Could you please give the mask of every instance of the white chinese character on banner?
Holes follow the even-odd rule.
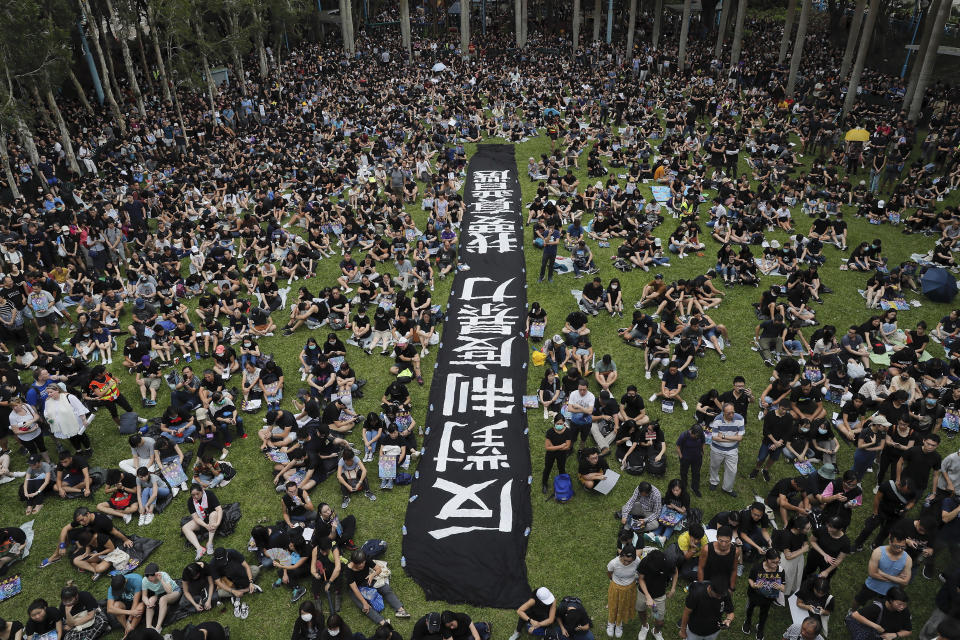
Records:
[[[513,389],[512,378],[504,378],[498,383],[497,375],[491,374],[469,378],[460,374],[454,373],[447,376],[443,409],[443,415],[448,416],[464,413],[469,410],[476,411],[481,411],[488,417],[492,417],[497,414],[509,414],[513,412],[517,404]]]
[[[509,170],[491,170],[487,171],[474,171],[473,176],[474,182],[484,182],[505,181],[509,179]]]
[[[484,255],[488,253],[508,253],[519,249],[518,239],[513,231],[487,235],[468,230],[469,239],[466,246],[468,252]]]
[[[517,279],[511,278],[498,284],[492,295],[473,294],[475,286],[481,283],[489,283],[494,282],[491,278],[481,277],[472,277],[466,279],[464,283],[463,289],[459,297],[461,301],[482,300],[490,299],[493,302],[502,302],[509,298],[516,298],[516,296],[506,296],[506,289]]]
[[[485,213],[489,214],[494,213],[509,213],[513,211],[509,202],[505,200],[479,200],[472,203],[473,210],[478,213]]]
[[[510,199],[513,195],[513,189],[487,189],[485,184],[483,189],[475,188],[473,193],[474,199]]]
[[[486,303],[478,306],[468,304],[463,306],[457,313],[457,319],[461,322],[459,335],[510,335],[513,331],[513,324],[517,322],[519,318],[516,308],[503,304],[494,304]]]
[[[485,234],[508,233],[514,232],[517,229],[515,223],[501,217],[486,215],[475,216],[475,218],[468,227],[468,232],[472,234],[475,233]]]
[[[512,530],[512,479],[506,480],[500,488],[498,506],[499,518],[480,496],[481,492],[495,484],[498,480],[490,480],[465,486],[438,477],[433,486],[452,495],[436,515],[437,520],[447,520],[453,518],[488,519],[492,521],[489,526],[453,526],[428,531],[430,535],[436,539],[442,539],[453,535],[478,531],[496,531],[508,533]]]
[[[486,371],[487,365],[508,367],[511,363],[513,337],[496,344],[497,338],[491,337],[484,338],[465,335],[458,335],[456,339],[458,343],[454,348],[455,358],[449,363],[453,366],[471,366]]]
[[[507,190],[508,186],[507,182],[503,181],[499,182],[481,182],[474,180],[474,189],[499,190]]]
[[[456,464],[464,470],[477,471],[508,469],[509,465],[505,451],[506,447],[501,431],[508,427],[507,421],[502,421],[492,425],[481,427],[473,431],[469,445],[461,438],[455,437],[454,429],[468,427],[464,424],[447,420],[444,424],[436,459],[438,474],[448,471],[448,465]]]

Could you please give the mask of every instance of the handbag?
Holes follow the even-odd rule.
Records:
[[[116,548],[102,558],[103,560],[111,563],[117,570],[123,570],[129,562],[130,558],[129,554],[121,548]]]
[[[380,572],[376,577],[373,584],[374,589],[378,589],[389,584],[389,579],[391,572],[387,565],[386,561],[380,560],[374,560],[375,565],[381,568]]]

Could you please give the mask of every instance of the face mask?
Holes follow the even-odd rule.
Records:
[[[309,349],[313,350],[317,348],[317,345],[309,345]]]
[[[926,400],[926,404],[929,406],[934,406],[936,403],[936,399],[934,398],[927,398]]]
[[[313,618],[312,614],[306,613],[300,616],[303,621],[306,622],[310,622]]]
[[[565,428],[565,424],[563,423],[559,423],[554,425],[555,430],[560,431],[561,431]]]
[[[806,433],[809,432],[809,428],[801,428],[798,430],[802,433]]]
[[[328,629],[327,631],[330,636],[335,636],[339,635],[340,631],[339,629]]]
[[[828,432],[828,430],[826,429],[818,429],[818,433],[823,434],[827,434]]]

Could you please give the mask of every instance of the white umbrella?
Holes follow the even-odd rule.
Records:
[[[435,64],[431,68],[433,72],[439,72],[447,70],[447,66],[444,64],[440,62],[439,62]]]

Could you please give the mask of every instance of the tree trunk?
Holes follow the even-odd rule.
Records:
[[[527,0],[521,0],[521,19],[522,47],[526,47],[528,36],[529,8]]]
[[[127,26],[120,20],[115,11],[111,0],[107,0],[106,3],[111,19],[117,22],[120,26],[121,31],[118,38],[120,42],[121,50],[130,88],[136,101],[138,110],[142,116],[146,116],[146,113],[142,94],[137,80],[127,37]]]
[[[731,47],[730,68],[735,68],[739,62],[741,51],[744,23],[748,7],[748,0],[739,0],[734,32],[733,42]]]
[[[78,177],[80,174],[80,170],[73,147],[69,130],[58,106],[55,99],[52,89],[47,85],[45,93],[48,106],[56,121],[60,132],[61,140],[66,155],[68,166]]]
[[[636,18],[637,6],[637,0],[630,0],[630,6],[628,19],[629,21],[627,32],[627,39],[625,61],[628,66],[632,67],[632,63],[634,52],[634,45]]]
[[[210,101],[211,116],[213,119],[213,113],[216,109],[215,97],[217,92],[215,81],[214,81],[207,56],[205,52],[201,52],[201,58],[203,74],[206,82]],[[198,42],[203,42],[204,38],[199,23],[194,23],[194,29]]]
[[[32,132],[23,120],[21,116],[16,115],[17,132],[29,159],[29,163],[35,167],[39,164],[39,156],[34,137]]]
[[[95,17],[90,7],[89,0],[79,0],[81,8],[86,16],[88,24],[91,30],[91,35],[89,39],[93,44],[98,60],[100,69],[101,81],[107,102],[114,116],[121,134],[126,136],[127,130],[126,123],[117,103],[112,87],[109,68],[105,59],[100,40],[100,30]]]
[[[721,59],[723,49],[723,45],[728,24],[730,13],[734,0],[723,0],[722,4],[719,24],[714,51],[714,58]]]
[[[574,58],[579,47],[580,39],[580,32],[582,23],[581,0],[573,0],[573,5],[572,28],[571,35],[572,51]]]
[[[460,5],[460,43],[461,55],[463,59],[469,59],[470,30],[470,11],[471,3],[462,1]]]
[[[83,87],[77,78],[71,67],[67,66],[68,75],[78,95],[78,98],[86,111],[92,115],[94,112],[85,94]]]
[[[939,6],[938,0],[933,0],[927,9],[923,31],[919,45],[917,50],[913,67],[911,71],[907,87],[901,109],[905,111],[909,110],[919,77],[919,73],[925,59],[935,20],[934,18]]]
[[[843,117],[847,116],[853,108],[857,99],[857,89],[870,47],[874,27],[879,9],[879,0],[871,0],[863,31],[855,64],[851,73],[843,107]]]
[[[345,0],[346,14],[346,21],[349,46],[349,52],[352,56],[356,53],[355,44],[355,35],[353,17],[353,9],[352,0]]]
[[[50,129],[54,129],[56,125],[47,109],[36,85],[33,81],[28,81],[29,86],[36,110],[39,114],[45,126]]]
[[[145,79],[151,92],[155,84],[154,77],[147,61],[143,40],[144,35],[141,23],[139,17],[135,26],[136,34],[136,39],[139,61],[142,67]]]
[[[522,20],[521,16],[522,8],[522,0],[514,0],[515,43],[518,49],[522,47]]]
[[[653,48],[656,49],[658,48],[661,31],[663,11],[663,0],[656,0],[654,11],[654,19],[652,39]]]
[[[938,57],[938,51],[946,22],[949,17],[952,5],[952,0],[941,0],[936,16],[931,36],[914,91],[908,115],[910,121],[916,122],[921,110],[927,87],[933,75],[933,71]]]
[[[683,74],[685,66],[685,61],[687,42],[689,32],[691,8],[692,0],[685,0],[683,5],[682,22],[680,36],[678,59],[678,72]]]
[[[778,64],[783,64],[786,57],[787,52],[791,39],[793,27],[796,15],[796,7],[798,0],[789,0],[788,5],[783,32],[781,40],[778,58]]]
[[[594,42],[598,41],[600,37],[600,29],[602,17],[602,0],[594,0],[593,23],[593,34],[592,41]]]
[[[170,89],[170,83],[168,78],[160,44],[158,29],[150,3],[147,3],[147,17],[150,30],[151,40],[162,86],[164,99],[168,102],[173,102]]]
[[[853,55],[856,47],[866,5],[866,0],[857,0],[854,12],[851,18],[846,46],[840,69],[840,78],[846,78],[853,60]]]
[[[17,180],[12,168],[10,161],[9,153],[7,145],[7,135],[2,125],[0,125],[0,162],[2,162],[4,171],[14,201],[22,197],[18,187]]]
[[[400,20],[401,36],[403,48],[407,55],[412,61],[412,49],[411,30],[409,4],[409,0],[400,0]]]
[[[802,0],[802,5],[795,42],[792,55],[790,69],[786,91],[787,97],[793,97],[798,73],[802,57],[806,31],[808,23],[810,9],[812,4],[811,0]]]
[[[243,61],[236,44],[239,32],[239,16],[235,13],[229,14],[229,20],[231,32],[231,37],[229,46],[234,66],[234,70],[243,96],[248,96],[247,83],[243,66]]]
[[[106,51],[105,59],[109,67],[110,75],[109,79],[112,84],[112,89],[116,95],[122,95],[122,91],[118,81],[118,75],[115,68],[113,54],[110,47],[109,34],[109,25],[104,21],[98,22],[98,36],[103,38],[102,45]],[[101,19],[98,15],[97,20],[100,21]]]

